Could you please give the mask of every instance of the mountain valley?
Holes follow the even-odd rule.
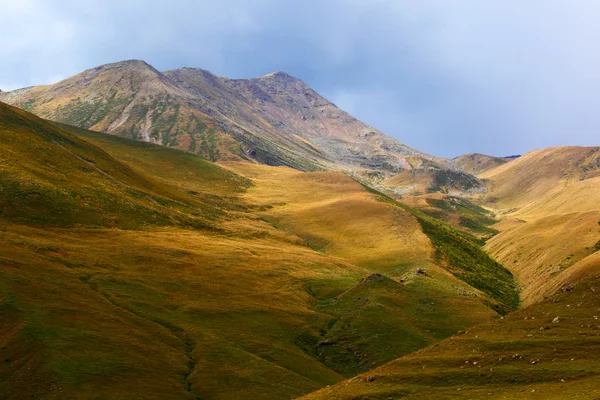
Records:
[[[418,151],[353,118],[296,78],[281,72],[251,79],[228,79],[194,67],[161,72],[142,61],[124,61],[91,69],[55,84],[0,93],[0,324],[0,397],[15,399],[126,399],[219,399],[558,398],[597,399],[600,395],[600,360],[595,356],[600,340],[600,147],[551,147],[507,159],[474,153],[448,160]]]

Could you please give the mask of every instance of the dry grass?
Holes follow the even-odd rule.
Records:
[[[600,239],[600,177],[596,176],[600,170],[600,153],[598,147],[560,147],[531,152],[516,160],[480,175],[491,181],[491,190],[487,200],[489,205],[499,208],[505,219],[492,227],[502,232],[487,242],[486,249],[514,273],[523,289],[521,297],[525,305],[538,302],[564,285],[587,277],[596,269],[591,267],[595,245]],[[580,262],[587,266],[577,273],[575,266]]]
[[[342,375],[362,371],[427,345],[497,315],[484,304],[489,298],[431,262],[432,246],[414,217],[400,208],[378,201],[358,183],[339,173],[300,173],[292,169],[243,164],[228,165],[246,178],[190,154],[49,123],[3,105],[0,136],[3,182],[0,271],[1,348],[0,393],[7,398],[138,398],[275,399],[295,397],[344,379]],[[349,298],[364,291],[361,279],[375,272],[384,272],[389,285],[363,293],[360,308],[347,315]],[[319,343],[328,337],[340,340],[334,355],[324,351]],[[352,324],[352,337],[341,337],[339,327]],[[417,267],[426,268],[427,276],[415,274]],[[398,326],[404,328],[402,336],[393,334]]]
[[[491,181],[491,186],[486,201],[491,205],[502,210],[520,208],[539,201],[558,188],[570,185],[583,179],[594,177],[599,168],[597,159],[600,155],[598,147],[557,147],[533,151],[508,163],[482,173],[477,177]]]
[[[595,252],[593,248],[600,238],[600,211],[551,215],[529,220],[514,227],[504,230],[498,235],[489,240],[485,248],[515,274],[519,283],[523,288],[521,295],[522,301],[526,305],[541,301],[544,297],[554,293],[561,285],[590,276],[586,274],[573,275],[571,268],[577,263],[591,256]]]
[[[416,219],[410,213],[377,201],[359,184],[345,175],[335,172],[302,173],[285,167],[275,168],[249,164],[226,164],[235,171],[253,178],[254,186],[247,191],[243,199],[270,207],[262,215],[274,225],[303,239],[315,249],[343,258],[357,265],[397,277],[419,266],[425,266],[430,263],[432,247]]]

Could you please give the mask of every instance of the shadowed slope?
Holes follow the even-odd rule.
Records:
[[[387,399],[391,398],[412,399],[565,399],[597,399],[600,394],[600,361],[597,356],[600,351],[600,282],[599,277],[577,284],[573,290],[556,295],[541,303],[513,313],[503,319],[476,327],[433,346],[387,364],[381,367],[302,398],[307,400],[320,399],[336,400],[347,399]]]
[[[4,161],[0,167],[0,177],[3,189],[0,195],[3,206],[2,217],[15,221],[25,221],[42,225],[74,226],[78,224],[127,228],[137,228],[145,224],[210,226],[216,217],[223,214],[222,209],[162,184],[116,160],[103,150],[47,122],[20,110],[0,103],[0,154]],[[225,179],[232,179],[233,175],[222,172]]]

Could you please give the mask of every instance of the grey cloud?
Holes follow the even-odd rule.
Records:
[[[160,69],[194,66],[232,77],[252,77],[280,69],[297,76],[355,116],[410,145],[436,155],[453,156],[474,151],[497,155],[520,153],[536,148],[569,144],[598,145],[600,116],[596,111],[600,82],[597,73],[600,63],[596,40],[600,35],[600,3],[593,0],[422,0],[376,0],[284,1],[276,0],[168,1],[146,1],[0,0],[3,21],[0,25],[0,51],[4,61],[0,66],[0,90],[51,82],[93,66],[123,59],[142,58]]]

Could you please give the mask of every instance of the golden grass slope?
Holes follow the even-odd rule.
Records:
[[[364,284],[358,285],[332,303],[327,302],[325,297],[316,295],[326,302],[319,306],[341,316],[350,311],[354,312],[353,323],[343,323],[345,315],[325,332],[325,342],[331,342],[334,346],[321,346],[323,362],[348,375],[377,365],[409,350],[445,337],[459,326],[467,324],[470,318],[481,320],[493,315],[484,305],[491,300],[488,296],[474,289],[452,275],[434,261],[432,245],[416,218],[407,211],[377,199],[351,178],[336,172],[303,173],[284,167],[275,168],[243,163],[228,163],[226,167],[253,179],[254,185],[243,197],[251,203],[262,204],[264,208],[259,215],[279,229],[298,237],[312,248],[391,278],[382,284],[384,293],[391,284],[395,289],[395,302],[391,304],[383,298],[362,293],[368,289]],[[367,326],[362,334],[353,336],[351,326],[361,325],[365,315],[380,321],[380,325]],[[345,295],[359,302],[347,308],[336,302]],[[382,338],[389,334],[406,342],[404,346],[387,343]],[[469,303],[472,313],[468,318],[460,309]],[[389,314],[372,313],[380,307],[388,310]],[[321,284],[315,284],[310,288],[317,294]],[[418,268],[427,270],[427,275],[419,275]],[[395,325],[396,332],[383,332]],[[413,333],[399,334],[407,329]],[[371,339],[363,336],[369,331]],[[367,304],[359,301],[367,298]]]
[[[480,174],[478,178],[491,181],[486,203],[503,210],[508,209],[519,209],[533,202],[537,202],[550,192],[573,183],[600,175],[600,148],[596,147],[557,147],[533,151],[506,164]]]
[[[302,173],[288,168],[243,164],[228,165],[243,177],[189,153],[52,124],[19,110],[0,104],[0,184],[0,343],[0,397],[61,399],[68,398],[276,399],[300,396],[424,346],[498,315],[484,304],[489,299],[431,262],[431,246],[413,217],[398,208],[379,201],[349,177],[336,173]],[[376,271],[390,276],[374,279],[360,282]],[[335,340],[339,345],[332,347],[320,342]],[[416,273],[418,267],[425,267],[426,275]]]
[[[541,300],[561,286],[586,277],[596,269],[590,266],[598,258],[593,254],[598,250],[594,247],[600,240],[600,152],[598,147],[561,147],[531,152],[507,164],[485,173],[479,176],[490,181],[491,188],[486,204],[499,208],[506,220],[493,227],[502,232],[487,242],[486,249],[514,273],[523,289],[522,298],[525,304],[531,304]],[[579,263],[587,266],[577,274],[573,273]]]
[[[278,228],[288,231],[304,239],[314,248],[336,256],[345,258],[356,264],[380,272],[389,273],[398,276],[406,272],[406,266],[410,265],[414,268],[420,265],[426,265],[431,256],[432,249],[429,241],[423,233],[416,219],[403,210],[378,202],[357,182],[338,172],[301,173],[286,167],[273,168],[243,163],[225,164],[236,172],[253,179],[254,185],[244,196],[248,201],[272,207],[264,214]]]

